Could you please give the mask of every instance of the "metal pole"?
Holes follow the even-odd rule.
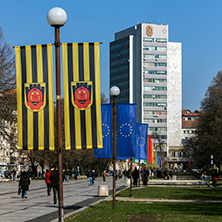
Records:
[[[143,186],[144,184],[144,165],[142,165],[143,173],[142,180],[143,182]]]
[[[140,186],[140,181],[141,177],[140,168],[140,159],[139,162],[139,188]]]
[[[130,170],[130,196],[132,196],[132,158],[129,159],[131,159]]]
[[[61,89],[60,70],[60,31],[59,27],[55,27],[55,44],[56,64],[56,108],[57,128],[57,144],[58,164],[58,172],[59,182],[58,180],[59,186],[58,194],[59,204],[59,222],[63,222],[64,221],[63,204],[63,178],[62,159],[62,122],[61,115],[62,117],[61,104]]]
[[[116,184],[115,175],[116,167],[117,151],[117,140],[116,136],[117,126],[117,111],[116,96],[113,96],[113,209],[115,209],[115,204],[116,188]]]

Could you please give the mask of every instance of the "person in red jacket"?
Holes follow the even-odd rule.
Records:
[[[48,196],[50,196],[51,188],[51,184],[50,177],[51,173],[47,168],[46,173],[46,178],[47,192]]]

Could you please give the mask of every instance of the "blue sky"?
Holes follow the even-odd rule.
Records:
[[[114,33],[142,22],[148,22],[169,25],[169,40],[172,42],[182,42],[182,63],[183,67],[182,72],[183,79],[182,86],[182,108],[194,110],[199,109],[201,101],[212,79],[222,67],[222,20],[221,16],[222,0],[216,0],[212,1],[206,0],[136,0],[114,0],[110,1],[104,0],[91,1],[87,0],[83,1],[67,0],[40,0],[36,1],[28,0],[9,0],[5,1],[1,1],[0,16],[0,25],[2,28],[7,42],[12,46],[33,44],[50,43],[54,43],[54,29],[48,25],[46,17],[48,11],[53,7],[58,6],[63,8],[68,13],[68,19],[66,24],[61,30],[61,42],[91,42],[96,41],[103,42],[101,49],[101,91],[108,96],[109,92],[109,42],[114,41]]]

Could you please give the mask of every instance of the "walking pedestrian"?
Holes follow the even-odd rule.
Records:
[[[91,170],[88,170],[88,172],[86,176],[87,176],[88,180],[88,185],[89,187],[92,186],[92,174]]]
[[[92,184],[93,186],[95,181],[96,175],[96,174],[95,170],[92,170]]]
[[[135,166],[133,173],[132,172],[133,179],[133,183],[136,187],[137,185],[137,181],[139,177],[139,172]]]
[[[50,177],[51,173],[47,168],[46,173],[46,178],[47,192],[48,196],[50,196],[51,188],[51,184]]]
[[[103,180],[105,183],[106,179],[106,170],[104,170],[103,175]]]
[[[145,169],[144,170],[143,181],[144,179],[143,184],[145,186],[147,186],[148,179],[149,173],[149,171]]]
[[[50,176],[49,178],[51,182],[51,186],[53,189],[53,196],[54,204],[58,203],[57,202],[57,196],[59,185],[58,171],[58,167],[56,166],[55,170],[52,171]],[[63,182],[64,180],[64,174],[63,176]]]
[[[76,171],[74,171],[74,179],[77,180],[78,174],[78,172]]]
[[[20,181],[19,182],[19,186],[21,187],[22,193],[22,198],[25,198],[23,197],[27,198],[27,191],[29,190],[30,180],[29,176],[28,171],[25,171],[21,173]]]
[[[69,182],[69,173],[68,169],[66,169],[65,174],[65,181],[68,182]]]

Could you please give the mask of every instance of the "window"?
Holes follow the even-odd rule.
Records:
[[[186,130],[183,130],[183,133],[186,134]]]
[[[147,95],[145,94],[144,93],[143,98],[150,99],[154,98],[153,97],[153,95],[149,94],[151,95]]]
[[[167,119],[156,119],[155,123],[167,123]]]
[[[145,42],[154,42],[154,40],[155,39],[151,38],[144,37],[143,40]]]
[[[159,138],[162,139],[167,139],[167,135],[159,135]],[[155,139],[155,135],[151,135],[151,139]]]
[[[156,106],[159,107],[167,107],[167,103],[156,103]]]
[[[154,111],[145,110],[142,112],[146,115],[153,115],[154,113]]]
[[[110,54],[111,59],[118,57],[117,58],[125,54],[128,54],[129,53],[129,49],[125,49],[120,51],[119,51],[115,53],[111,53],[111,56]]]
[[[154,48],[157,50],[155,51],[167,51],[167,48],[166,47],[162,47],[158,46]]]
[[[144,63],[144,67],[155,67],[155,63]]]
[[[149,126],[148,131],[167,131],[167,127],[150,127]]]
[[[155,59],[156,58],[155,55],[151,54],[144,54],[143,57],[145,59]]]
[[[127,41],[123,41],[118,43],[117,42],[111,43],[110,49],[112,50],[115,49],[128,45],[129,45],[129,40],[125,40]]]
[[[156,55],[155,58],[158,59],[167,59],[167,55],[163,54],[158,54],[160,55]]]
[[[154,107],[167,107],[167,103],[149,103],[145,102],[144,101],[143,106]]]
[[[155,114],[158,115],[167,115],[167,111],[155,111]]]
[[[167,95],[154,95],[154,98],[157,99],[167,99]]]
[[[162,71],[150,70],[147,70],[143,71],[143,74],[156,75],[167,75],[167,71]]]
[[[143,89],[143,91],[167,91],[167,87],[152,87],[144,86]]]
[[[157,83],[167,83],[167,79],[156,79],[148,78],[150,79],[144,78],[144,82],[148,82]]]
[[[153,46],[145,46],[144,45],[143,50],[155,51],[156,48]]]
[[[167,39],[163,38],[157,38],[156,41],[158,43],[167,43]]]
[[[150,119],[144,118],[144,123],[155,123],[155,119]]]
[[[167,63],[155,63],[155,66],[158,67],[167,67]]]

